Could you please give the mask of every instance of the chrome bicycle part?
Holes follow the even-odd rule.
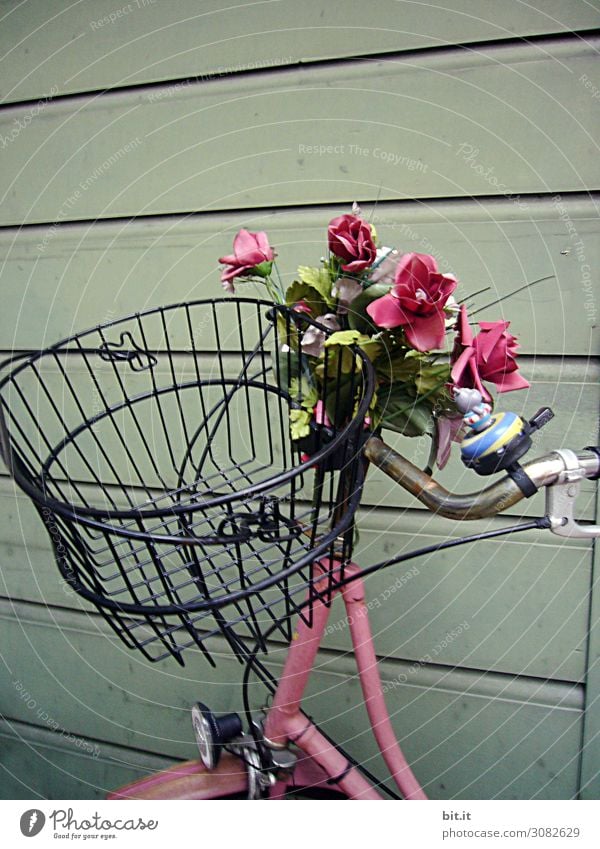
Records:
[[[217,767],[224,746],[242,734],[242,724],[239,715],[234,713],[216,717],[207,706],[199,702],[192,707],[192,722],[201,761],[208,771]]]
[[[576,501],[581,489],[581,483],[587,476],[577,454],[569,449],[563,449],[553,452],[561,458],[564,464],[564,469],[558,476],[556,482],[547,488],[546,495],[546,513],[551,525],[551,531],[559,536],[575,538],[592,538],[600,536],[600,525],[582,525],[577,522],[574,515],[574,509]]]
[[[243,733],[240,715],[234,713],[217,716],[203,703],[197,701],[192,708],[192,721],[200,759],[205,768],[210,771],[215,769],[226,746],[235,755],[245,764],[248,776],[248,799],[264,798],[273,784],[284,775],[291,776],[298,757],[285,746],[274,746],[265,739],[263,731],[263,718],[253,719],[251,732]]]
[[[259,718],[253,718],[251,722],[251,732],[242,735],[234,741],[230,750],[245,763],[248,775],[248,799],[262,799],[268,794],[268,790],[281,778],[292,774],[297,761],[297,756],[286,746],[275,746],[265,738],[263,729],[265,714]]]
[[[249,747],[244,750],[245,759],[248,775],[248,799],[251,800],[261,799],[265,797],[269,788],[275,782],[275,776],[262,770],[260,755],[256,747]]]
[[[231,747],[231,751],[243,761],[246,767],[248,778],[248,799],[252,800],[265,798],[269,789],[276,782],[277,777],[270,764],[266,760],[264,749],[259,740],[249,733],[244,735]]]

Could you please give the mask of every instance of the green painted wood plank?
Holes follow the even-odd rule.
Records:
[[[0,745],[3,753],[0,768],[0,799],[104,799],[108,791],[151,772],[168,767],[171,763],[168,759],[114,746],[104,742],[100,745],[95,741],[0,718]]]
[[[581,541],[562,542],[548,533],[533,532],[510,539],[471,545],[390,567],[368,578],[367,586],[368,603],[380,655],[415,662],[429,655],[440,665],[480,669],[568,681],[583,681],[585,676],[585,646],[589,616],[590,545]],[[0,488],[0,594],[18,600],[92,611],[92,607],[69,589],[56,568],[43,525],[24,496],[11,497],[6,481]],[[465,533],[489,530],[510,520],[502,519],[458,527],[420,511],[361,511],[359,518],[360,536],[355,558],[362,567],[385,561],[389,557]],[[335,607],[325,645],[343,652],[349,647],[347,623],[341,607]],[[456,638],[451,633],[463,624]]]
[[[451,671],[443,668],[383,662],[382,673],[395,725],[408,757],[433,798],[570,798],[576,793],[582,696],[580,687],[526,678]],[[122,649],[90,620],[23,604],[2,620],[5,683],[0,692],[0,707],[7,717],[43,726],[45,714],[75,735],[177,757],[194,755],[188,705],[200,697],[219,711],[240,708],[238,682],[242,668],[222,655],[217,671],[210,671],[193,656],[184,670],[166,663],[150,667]],[[349,658],[327,652],[320,656],[307,703],[310,714],[366,765],[375,769],[380,766],[366,725],[357,683]],[[251,684],[250,701],[257,706],[265,702],[264,686]],[[276,673],[281,655],[276,650],[271,661]]]
[[[326,249],[326,223],[347,208],[343,205],[319,209],[266,211],[73,226],[51,229],[44,226],[0,232],[0,277],[4,306],[0,319],[0,347],[35,348],[50,344],[74,332],[143,309],[182,300],[222,296],[218,258],[229,251],[234,233],[242,227],[266,231],[278,253],[278,268],[286,285],[292,282],[299,264],[317,264]],[[593,199],[565,198],[561,201],[531,199],[524,210],[510,200],[364,205],[362,213],[376,224],[380,243],[435,255],[444,271],[452,271],[460,281],[463,295],[490,287],[475,300],[480,308],[541,277],[553,277],[477,314],[478,321],[508,317],[525,353],[587,355],[600,352],[598,317],[599,282],[594,272],[590,285],[583,273],[600,265],[598,209]],[[238,284],[240,294],[259,294],[256,287]]]
[[[546,44],[503,45],[466,53],[460,49],[437,55],[351,63],[338,66],[213,81],[189,86],[157,101],[155,89],[52,102],[3,149],[4,167],[0,184],[1,224],[52,222],[157,213],[257,207],[284,205],[390,199],[587,191],[597,186],[598,111],[584,80],[593,80],[597,42],[567,39]],[[19,120],[24,124],[28,106],[2,111],[0,132],[5,137]]]
[[[443,665],[527,675],[558,680],[584,681],[585,674],[585,649],[589,600],[587,593],[591,564],[590,546],[559,546],[550,534],[533,533],[523,540],[517,537],[479,543],[414,559],[378,572],[367,580],[367,594],[378,650],[382,656],[409,659],[416,663],[424,658]],[[356,562],[366,565],[467,533],[493,529],[501,520],[460,527],[447,522],[429,520],[420,514],[399,514],[388,511],[369,515],[360,521],[360,539],[355,554]],[[343,608],[338,607],[327,643],[340,649],[350,642]]]
[[[345,0],[334,5],[308,0],[299,5],[291,0],[230,3],[214,0],[199,5],[192,0],[164,4],[151,0],[137,0],[119,5],[110,0],[85,0],[74,5],[63,0],[31,0],[27,3],[6,2],[0,40],[1,98],[3,102],[37,98],[53,93],[60,94],[188,77],[207,77],[334,58],[553,33],[565,33],[599,26],[600,12],[597,2],[551,0],[522,3],[512,1],[502,14],[493,0],[457,0],[443,8],[426,3],[380,0],[368,7],[355,0]]]
[[[284,210],[71,226],[49,231],[45,226],[0,232],[0,251],[3,257],[0,277],[5,303],[0,320],[2,347],[40,348],[79,330],[140,310],[183,300],[222,296],[218,258],[230,249],[234,234],[241,228],[266,231],[278,253],[278,268],[285,286],[293,281],[299,265],[317,265],[326,248],[326,223],[345,209],[344,205],[315,210]],[[600,353],[598,325],[598,280],[584,278],[585,266],[600,264],[598,209],[594,200],[528,201],[526,210],[508,201],[364,205],[363,214],[376,225],[380,244],[436,255],[441,268],[458,276],[462,296],[490,287],[476,298],[477,320],[511,319],[511,329],[519,338],[522,353],[586,355]],[[262,290],[253,284],[237,284],[239,294],[260,298]],[[529,290],[516,293],[502,303],[484,308],[526,284],[550,276]]]
[[[408,683],[409,692],[400,692],[393,706],[395,728],[407,757],[431,798],[470,799],[574,798],[577,792],[577,772],[579,764],[578,736],[582,723],[574,710],[561,711],[560,716],[535,702],[535,685],[521,709],[503,699],[506,693],[496,694],[494,709],[480,700],[471,700],[468,694],[440,693],[435,685],[425,695]],[[340,682],[340,692],[329,691],[330,699],[340,706],[336,718],[326,730],[336,729],[337,739],[346,741],[350,749],[360,750],[364,735],[360,721],[363,709],[349,710],[343,695],[350,685]],[[400,678],[385,681],[388,701],[396,683],[411,675],[409,671],[399,673]],[[376,756],[362,762],[377,767],[380,760]],[[410,720],[413,709],[419,713],[417,723],[413,724]],[[430,737],[432,725],[436,729]]]

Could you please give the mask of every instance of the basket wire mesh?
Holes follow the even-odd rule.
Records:
[[[301,408],[303,380],[307,379],[306,356],[300,356],[305,333],[325,333],[308,318],[285,307],[244,299],[222,299],[181,304],[147,311],[83,332],[24,359],[0,380],[0,443],[4,460],[16,481],[33,500],[50,535],[59,569],[72,588],[95,605],[126,645],[140,650],[150,661],[173,655],[182,664],[182,651],[195,645],[214,663],[206,639],[221,633],[241,659],[248,641],[265,648],[263,635],[272,629],[289,641],[292,617],[297,613],[310,620],[312,606],[305,599],[323,595],[323,569],[328,576],[325,598],[327,602],[351,555],[354,512],[359,502],[364,476],[364,420],[375,388],[369,360],[358,347],[350,346],[338,357],[325,345],[320,376],[325,425],[312,423],[308,437],[291,439],[290,412]]]

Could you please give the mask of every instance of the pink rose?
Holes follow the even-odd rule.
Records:
[[[378,327],[391,329],[402,326],[409,345],[421,352],[442,348],[444,343],[446,318],[444,308],[457,283],[455,276],[439,273],[435,259],[431,256],[414,253],[408,253],[401,257],[397,265],[394,284],[391,292],[372,302],[367,308],[368,313]]]
[[[222,272],[221,281],[224,288],[231,293],[235,292],[232,280],[236,277],[248,276],[253,274],[266,278],[270,273],[275,254],[274,250],[270,247],[266,233],[262,232],[252,233],[242,228],[235,237],[233,244],[234,254],[220,258],[218,262],[231,266]]]
[[[530,387],[529,383],[519,374],[516,359],[518,345],[514,336],[508,332],[510,321],[479,322],[480,331],[474,338],[469,323],[465,306],[462,305],[458,321],[458,333],[451,359],[452,364],[451,379],[457,388],[476,388],[488,402],[491,398],[481,381],[485,380],[495,384],[499,393]]]
[[[361,218],[351,214],[345,214],[330,221],[328,229],[329,248],[332,254],[345,262],[342,266],[343,271],[353,273],[362,272],[376,260],[376,248],[373,238],[371,226]]]

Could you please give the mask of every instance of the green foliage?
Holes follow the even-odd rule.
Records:
[[[325,342],[325,347],[329,348],[353,346],[358,346],[372,362],[378,358],[381,352],[381,345],[377,341],[366,335],[362,334],[356,330],[335,331]]]
[[[319,397],[317,389],[309,378],[303,375],[301,378],[295,377],[291,378],[289,385],[293,405],[290,411],[290,424],[291,434],[293,439],[299,439],[309,435],[310,428],[309,426],[313,415],[313,411]]]
[[[253,267],[249,272],[250,274],[254,274],[262,278],[266,278],[270,276],[272,269],[273,265],[273,261],[263,261],[263,262]]]
[[[334,377],[327,381],[324,389],[323,396],[325,400],[325,407],[328,417],[335,427],[342,427],[348,420],[349,416],[355,405],[355,400],[357,389],[357,382],[354,375],[347,373],[341,373],[339,377]],[[346,354],[351,354],[347,350]]]
[[[406,436],[415,437],[428,433],[432,433],[434,424],[430,405],[426,401],[418,400],[407,387],[401,384],[391,384],[379,392],[378,403],[381,425]]]
[[[420,395],[430,394],[435,392],[449,382],[451,369],[449,363],[429,363],[425,360],[421,360],[418,374],[415,380],[415,384],[417,391]]]
[[[328,302],[324,299],[316,288],[307,283],[299,281],[294,281],[288,288],[286,292],[286,305],[291,306],[303,300],[308,305],[311,310],[312,317],[317,317],[323,315],[329,311]]]
[[[390,291],[391,285],[376,283],[364,289],[362,293],[355,298],[350,305],[348,313],[348,322],[350,327],[366,334],[372,335],[379,330],[367,313],[367,308],[372,302],[386,294]]]
[[[382,337],[381,342],[382,352],[376,363],[376,369],[378,377],[384,383],[406,382],[415,383],[420,371],[422,354],[390,341],[389,338]]]
[[[304,266],[299,266],[298,271],[300,281],[316,291],[329,307],[334,307],[335,301],[331,296],[332,284],[332,278],[328,268],[319,268]]]
[[[296,377],[292,378],[290,382],[290,395],[293,401],[306,409],[312,410],[318,401],[318,390],[310,380],[305,375],[300,378]]]
[[[310,422],[312,418],[312,410],[307,410],[303,408],[293,408],[289,410],[290,428],[291,436],[293,440],[297,440],[309,435],[310,431]]]

